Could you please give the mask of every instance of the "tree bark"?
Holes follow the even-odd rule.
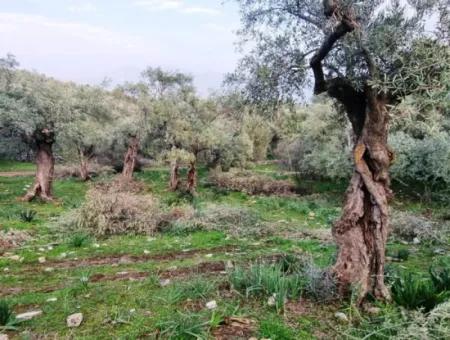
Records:
[[[389,175],[389,169],[393,156],[387,144],[388,130],[388,115],[383,97],[368,94],[366,120],[360,135],[357,135],[354,150],[354,156],[355,170],[346,194],[342,217],[333,225],[333,234],[338,246],[338,255],[333,270],[338,280],[341,291],[344,295],[353,287],[358,289],[358,298],[359,304],[370,294],[379,299],[390,300],[390,295],[384,283],[385,251],[389,226],[389,216],[388,199],[391,195]]]
[[[83,181],[87,181],[91,179],[91,177],[89,173],[89,161],[93,156],[93,150],[94,148],[95,147],[91,146],[85,149],[84,149],[80,147],[78,149],[79,158],[80,162],[80,179]]]
[[[52,148],[54,141],[54,132],[48,129],[44,129],[34,133],[33,137],[36,149],[36,156],[35,160],[37,169],[36,170],[36,174],[35,181],[33,185],[23,198],[23,200],[29,202],[36,198],[40,198],[44,201],[48,202],[53,200],[52,185],[54,174],[54,167],[55,161]]]
[[[384,283],[385,251],[389,225],[388,199],[391,195],[389,175],[389,170],[393,157],[387,143],[388,135],[388,123],[387,100],[386,95],[378,94],[367,84],[364,91],[356,90],[346,78],[325,79],[322,63],[338,40],[357,28],[354,19],[338,13],[334,2],[324,1],[326,16],[340,15],[341,21],[326,38],[311,60],[310,65],[314,73],[315,83],[314,93],[318,94],[325,92],[331,97],[337,99],[343,106],[352,125],[355,143],[353,154],[355,169],[346,194],[342,217],[333,225],[333,234],[338,247],[338,255],[333,270],[342,294],[348,293],[352,287],[358,289],[358,302],[362,303],[369,294],[379,299],[390,300],[390,294]],[[377,71],[368,51],[363,46],[363,51],[370,77],[374,77]]]
[[[139,139],[135,136],[131,136],[129,141],[129,145],[126,153],[124,159],[124,164],[122,174],[123,177],[127,179],[132,179],[136,163],[138,151],[139,151]]]
[[[190,164],[190,165],[188,173],[188,184],[187,188],[190,193],[195,193],[197,185],[197,173],[196,162],[194,161],[193,160]]]
[[[179,184],[179,173],[178,175],[179,170],[179,166],[177,160],[173,160],[171,164],[170,173],[169,190],[174,191],[178,190]]]

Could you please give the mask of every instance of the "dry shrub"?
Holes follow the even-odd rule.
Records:
[[[196,218],[196,223],[207,230],[221,231],[235,237],[246,237],[250,236],[259,237],[266,236],[272,234],[272,228],[267,223],[263,222],[258,214],[251,210],[239,207],[211,205],[199,212]]]
[[[72,220],[69,224],[73,224],[78,228],[84,229],[97,236],[103,236],[121,234],[144,234],[151,235],[156,231],[162,219],[161,209],[158,200],[151,195],[147,194],[139,194],[134,191],[126,191],[125,187],[136,190],[141,188],[141,184],[130,181],[123,182],[120,180],[110,182],[97,185],[93,187],[87,192],[85,203],[75,211]]]
[[[268,176],[258,175],[248,171],[232,171],[228,172],[217,172],[210,175],[210,181],[218,187],[228,189],[228,190],[239,191],[252,195],[256,195],[260,194],[267,195],[287,195],[295,193],[295,185],[287,180],[276,180]]]
[[[72,177],[76,178],[80,177],[80,165],[76,164],[65,164],[61,165],[57,165],[55,172],[57,178],[61,179],[68,178],[72,178]],[[114,169],[110,166],[103,165],[93,162],[94,163],[89,163],[88,168],[88,172],[91,177],[94,177],[110,175],[114,173]]]
[[[6,231],[1,229],[0,234],[0,254],[7,250],[15,248],[20,246],[26,242],[32,238],[26,232],[15,230],[10,230]]]
[[[440,225],[433,221],[422,216],[414,215],[410,213],[396,211],[393,213],[391,221],[391,235],[395,238],[405,241],[412,242],[416,238],[421,242],[445,242],[445,238],[448,233],[448,226]]]

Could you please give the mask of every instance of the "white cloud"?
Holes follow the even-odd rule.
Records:
[[[135,0],[134,5],[145,9],[149,11],[161,11],[170,10],[186,14],[194,14],[217,15],[221,13],[216,9],[208,7],[192,7],[188,6],[181,0],[141,0],[136,2]]]
[[[87,3],[76,4],[69,6],[68,9],[70,12],[77,13],[84,13],[95,12],[97,9],[95,5],[89,2],[85,2]]]

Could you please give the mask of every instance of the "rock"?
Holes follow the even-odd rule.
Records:
[[[420,244],[420,239],[417,237],[416,236],[413,240],[413,244],[416,245]]]
[[[37,311],[32,311],[24,313],[18,314],[16,317],[17,320],[19,321],[23,321],[30,320],[35,317],[42,315],[42,310],[35,310]]]
[[[9,338],[7,334],[0,334],[0,340],[9,340]]]
[[[47,267],[47,269],[46,267],[44,271],[47,272],[53,272],[54,270],[55,269],[51,267]]]
[[[50,251],[53,250],[53,246],[49,245],[51,246],[49,246],[46,248]]]
[[[218,306],[216,301],[215,300],[211,300],[213,301],[208,301],[210,302],[206,303],[206,308],[210,310],[216,309],[217,307]]]
[[[67,317],[67,326],[71,328],[79,327],[81,324],[83,320],[83,314],[81,313],[76,313]]]
[[[162,279],[164,280],[160,280],[160,282],[159,282],[162,287],[164,287],[170,285],[171,281],[170,279]]]
[[[275,300],[276,296],[274,295],[269,297],[267,302],[268,306],[275,306],[276,304],[276,298]]]
[[[38,260],[38,262],[42,264],[46,262],[46,258],[44,257],[39,257]]]
[[[7,267],[3,269],[4,272],[8,272],[9,270],[9,268]]]
[[[21,257],[18,255],[13,255],[8,258],[14,261],[20,261]]]
[[[45,252],[45,248],[42,248],[42,247],[38,249],[40,252]]]
[[[100,244],[96,243],[95,242],[92,246],[95,248],[100,248]]]
[[[348,317],[344,313],[340,312],[336,312],[335,314],[335,318],[341,322],[342,323],[348,323],[349,321]]]
[[[206,254],[205,257],[208,258],[212,258],[213,256],[213,254]]]
[[[232,261],[230,260],[228,260],[226,264],[226,269],[233,269],[234,267],[234,265]]]
[[[61,253],[59,257],[62,259],[66,258],[67,257],[67,253],[66,252],[62,252],[64,253]]]
[[[437,255],[443,255],[447,252],[443,249],[439,248],[436,249],[432,252]]]
[[[247,340],[258,340],[258,338],[254,337],[252,337]]]
[[[53,298],[49,298],[45,301],[50,302],[56,302],[58,299],[55,297],[51,297]]]
[[[136,309],[134,308],[132,309],[131,310],[130,308],[129,313],[132,314],[136,312]]]
[[[143,251],[145,255],[149,255],[150,253],[150,251],[146,250]]]
[[[367,309],[367,313],[373,316],[376,316],[380,314],[381,313],[381,309],[377,307],[370,307]]]

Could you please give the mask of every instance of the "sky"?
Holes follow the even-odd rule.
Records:
[[[23,68],[34,70],[62,80],[69,80],[81,83],[99,84],[106,78],[112,79],[114,83],[137,80],[141,71],[147,66],[160,66],[169,70],[176,70],[192,74],[195,78],[195,83],[200,93],[205,95],[211,90],[219,88],[226,73],[233,71],[239,57],[235,45],[236,39],[235,32],[239,27],[239,12],[234,2],[221,0],[39,0],[0,0],[0,56],[5,56],[8,52],[14,54]]]

